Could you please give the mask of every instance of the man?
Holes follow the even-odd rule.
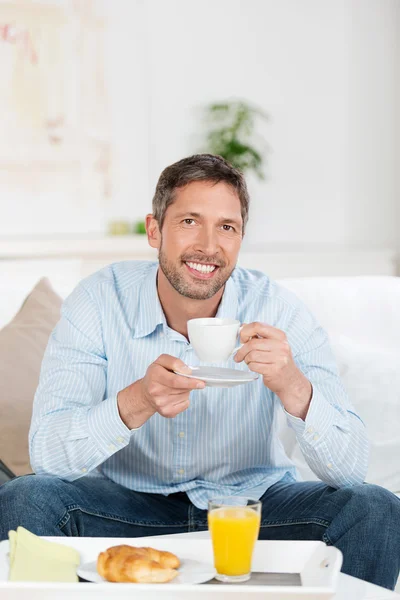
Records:
[[[376,486],[362,484],[367,470],[368,445],[363,423],[353,409],[339,379],[326,335],[305,307],[294,296],[258,272],[235,268],[248,216],[249,197],[243,176],[219,156],[197,155],[172,164],[161,174],[153,201],[153,214],[145,218],[149,245],[158,249],[159,263],[129,262],[113,264],[80,283],[63,305],[62,316],[49,341],[36,394],[30,436],[31,463],[37,475],[18,478],[0,488],[0,539],[6,538],[9,529],[22,525],[39,535],[123,536],[130,537],[207,529],[206,502],[215,496],[242,495],[263,500],[260,539],[317,539],[338,547],[344,554],[343,572],[393,589],[400,564],[400,501],[391,493]],[[187,322],[189,318],[214,316],[240,319],[242,347],[226,367],[241,363],[260,375],[257,381],[231,389],[205,387],[204,382],[175,374],[197,360],[187,339]],[[277,437],[277,412],[283,409],[309,465],[323,482],[300,482]]]

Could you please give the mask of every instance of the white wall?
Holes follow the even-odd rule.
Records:
[[[120,84],[133,99],[133,109],[128,116],[122,109],[127,100],[114,94],[114,112],[122,120],[134,146],[122,156],[127,173],[131,167],[140,191],[135,195],[133,177],[127,196],[120,198],[124,212],[138,218],[150,207],[150,199],[159,173],[168,164],[199,149],[201,131],[200,108],[208,102],[233,97],[248,98],[270,114],[270,123],[263,128],[270,150],[267,182],[250,181],[253,198],[252,214],[246,242],[249,247],[324,244],[332,246],[391,247],[396,243],[396,180],[394,147],[395,141],[395,84],[400,62],[395,50],[395,36],[400,34],[399,22],[395,18],[398,0],[203,0],[201,4],[182,0],[149,0],[145,2],[126,0],[113,4],[114,25],[131,50],[128,69],[114,73]],[[148,125],[148,140],[144,140],[144,152],[148,151],[146,167],[141,148],[137,151],[137,105]],[[144,59],[146,67],[141,73],[143,89],[138,83],[135,61]],[[138,20],[141,24],[139,36],[134,40]],[[143,123],[139,122],[140,135],[144,135]],[[115,58],[122,48],[114,47]],[[150,104],[142,105],[144,97]]]
[[[141,0],[121,0],[114,2],[104,1],[104,6],[108,20],[105,55],[110,107],[113,156],[112,178],[113,184],[113,196],[106,206],[108,219],[142,219],[144,211],[148,210],[149,194],[149,169],[150,165],[149,140],[150,111],[148,82],[147,29],[147,17]]]
[[[163,163],[185,153],[190,143],[188,136],[180,135],[166,149],[177,123],[188,133],[195,128],[193,106],[232,96],[245,97],[264,108],[272,120],[265,131],[271,150],[269,158],[268,179],[264,184],[253,183],[251,187],[254,200],[246,244],[346,241],[346,218],[343,195],[345,191],[343,154],[347,132],[347,104],[348,88],[346,74],[347,44],[345,25],[346,11],[342,2],[260,0],[221,2],[205,1],[189,27],[184,27],[191,19],[191,4],[175,0],[173,12],[178,18],[168,34],[163,28],[169,8],[160,2],[152,2],[160,9],[159,17],[151,23],[152,48],[156,42],[167,47],[160,58],[156,49],[151,53],[153,70],[157,73],[152,79],[152,137],[161,139],[151,173],[154,180]],[[176,97],[155,95],[156,85],[161,81],[161,88],[165,87],[172,74]],[[176,61],[181,62],[180,72],[187,77],[175,76],[168,67]],[[161,131],[163,115],[171,116]]]
[[[400,53],[394,41],[400,36],[399,0],[204,0],[200,3],[186,0],[119,0],[104,2],[110,23],[107,45],[107,71],[110,94],[114,155],[114,196],[105,208],[105,220],[115,218],[140,219],[150,209],[151,197],[160,171],[168,164],[199,149],[201,138],[201,107],[211,101],[240,96],[260,105],[271,117],[262,130],[270,147],[266,182],[250,181],[253,200],[251,219],[245,243],[250,250],[271,244],[276,249],[320,246],[384,248],[396,246],[398,214],[396,218],[400,178],[395,171],[395,125],[400,112],[395,90],[400,80]],[[33,215],[28,233],[40,232],[41,218]]]
[[[348,84],[349,82],[347,136],[347,173],[346,218],[348,225],[348,233],[354,240],[366,243],[370,240],[381,246],[396,245],[398,227],[396,216],[398,207],[399,163],[395,153],[397,139],[396,121],[400,114],[400,105],[396,94],[400,79],[400,57],[396,50],[397,39],[400,35],[399,0],[352,0],[349,17],[350,21]]]
[[[397,108],[395,129],[396,133],[395,158],[397,169],[399,171],[400,159],[400,75],[397,76],[396,99],[396,104]],[[395,221],[397,228],[397,245],[396,249],[400,255],[400,236],[398,232],[400,229],[400,176],[397,176],[396,197],[397,213]],[[396,8],[395,23],[396,21],[397,32],[400,32],[400,4],[398,1]],[[397,54],[397,65],[400,66],[400,36],[397,35],[395,47]],[[400,276],[400,268],[398,273]]]

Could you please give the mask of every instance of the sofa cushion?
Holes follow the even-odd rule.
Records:
[[[370,454],[369,467],[366,479],[367,482],[380,485],[394,492],[400,492],[400,471],[398,463],[400,452],[400,352],[359,344],[344,336],[331,337],[331,345],[336,358],[340,374],[356,411],[365,423],[370,444]],[[304,479],[311,480],[317,479],[305,462],[297,442],[290,449],[290,456]]]
[[[292,291],[302,300],[331,337],[343,335],[365,346],[380,347],[398,351],[400,335],[400,277],[383,277],[324,277],[289,279],[284,279],[279,282]]]
[[[44,278],[40,280],[26,299],[19,311],[9,324],[0,331],[0,458],[11,471],[17,475],[22,475],[32,471],[29,462],[28,437],[34,395],[38,384],[41,362],[50,334],[60,317],[61,299],[52,289],[48,280]]]

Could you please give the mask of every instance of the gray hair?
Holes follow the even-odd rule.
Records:
[[[242,230],[243,234],[248,220],[249,204],[250,200],[244,176],[241,171],[235,168],[221,156],[209,154],[198,154],[183,159],[165,168],[161,174],[158,181],[152,203],[153,215],[157,221],[160,229],[162,228],[168,206],[174,202],[176,190],[194,181],[208,181],[216,183],[224,182],[231,186],[238,195],[241,206],[241,214],[243,223]]]

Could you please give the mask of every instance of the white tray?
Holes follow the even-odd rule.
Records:
[[[272,600],[289,600],[309,598],[313,600],[326,600],[334,595],[342,561],[342,553],[337,549],[317,541],[258,541],[254,552],[252,571],[278,573],[299,573],[302,586],[236,585],[217,585],[207,584],[197,585],[147,584],[80,583],[8,582],[8,541],[2,541],[0,545],[0,598],[6,600],[46,600],[55,598],[59,600],[69,600],[73,596],[75,600],[119,598],[141,600],[160,600],[161,593],[164,600],[214,600],[252,596]],[[158,549],[171,551],[182,557],[197,559],[213,565],[211,541],[207,539],[198,539],[170,536],[139,538],[87,538],[47,537],[43,538],[76,548],[81,554],[81,564],[95,560],[100,552],[113,545],[125,544],[153,546]]]

